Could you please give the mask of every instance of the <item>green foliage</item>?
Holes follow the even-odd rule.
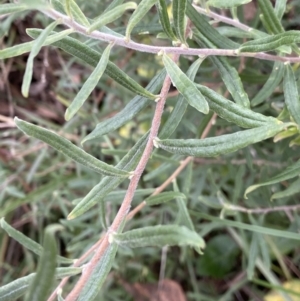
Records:
[[[183,287],[188,300],[234,300],[234,295],[263,299],[267,292],[261,285],[278,290],[285,300],[290,300],[280,283],[297,277],[294,272],[299,260],[296,250],[299,246],[299,212],[300,172],[299,149],[300,142],[299,67],[299,5],[281,0],[257,0],[258,7],[250,18],[243,15],[252,0],[233,0],[185,1],[181,0],[103,1],[64,0],[24,1],[17,3],[0,2],[2,28],[0,58],[3,77],[0,87],[4,103],[1,115],[0,190],[1,223],[0,244],[1,279],[0,301],[17,300],[102,300],[131,300],[132,284],[157,283],[164,279],[175,279]],[[71,277],[60,290],[55,289],[63,277]]]

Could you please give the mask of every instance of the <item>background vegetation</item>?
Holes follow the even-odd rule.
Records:
[[[134,236],[141,236],[140,248],[134,248],[134,239],[130,236],[128,246],[116,248],[124,239],[121,234],[107,237],[115,240],[106,251],[99,283],[91,283],[93,297],[81,296],[81,300],[297,300],[300,296],[299,208],[299,110],[298,85],[300,6],[298,1],[235,1],[243,5],[229,9],[222,4],[234,1],[198,1],[198,16],[189,8],[172,8],[171,1],[165,1],[176,41],[172,44],[154,1],[145,15],[131,32],[131,39],[146,48],[134,50],[128,42],[122,45],[117,41],[110,51],[109,60],[144,88],[159,74],[153,94],[158,95],[166,75],[160,73],[169,64],[168,74],[176,62],[182,71],[192,78],[208,101],[209,113],[193,97],[185,96],[190,105],[185,109],[181,89],[174,76],[161,119],[160,138],[185,139],[216,137],[241,131],[242,135],[225,141],[225,148],[215,155],[192,157],[185,153],[171,154],[161,149],[154,149],[139,181],[131,206],[135,215],[123,225],[125,231],[160,225],[175,225],[167,229],[165,240],[150,241],[155,235],[154,227],[147,238],[145,231]],[[0,244],[0,279],[3,286],[0,290],[0,300],[24,300],[17,292],[21,282],[11,282],[19,278],[29,287],[25,300],[46,300],[60,282],[56,279],[51,286],[55,266],[68,267],[108,233],[132,180],[109,177],[94,205],[83,212],[73,212],[80,202],[104,177],[57,151],[38,139],[27,136],[15,126],[14,116],[53,131],[80,147],[85,138],[84,150],[100,160],[123,169],[119,162],[149,130],[159,103],[142,97],[131,100],[138,94],[112,79],[106,71],[90,94],[84,91],[85,102],[72,118],[64,113],[86,82],[90,83],[97,61],[92,54],[106,52],[107,42],[75,32],[69,36],[82,43],[82,56],[65,47],[61,40],[38,50],[33,62],[32,78],[26,73],[35,47],[26,44],[41,33],[27,28],[49,29],[45,39],[54,28],[46,27],[58,17],[50,12],[63,10],[78,32],[86,19],[90,24],[112,5],[121,5],[123,1],[75,1],[84,15],[80,15],[73,1],[51,1],[52,8],[46,12],[46,1],[27,1],[7,7],[7,1],[0,1],[0,65],[1,69],[0,86],[0,146],[0,215],[6,219],[1,221]],[[226,146],[246,140],[243,127],[257,130],[257,126],[243,126],[253,112],[280,120],[288,125],[264,138],[258,138],[267,132],[265,126],[250,136],[249,144],[233,146],[228,152]],[[65,299],[80,277],[81,269],[66,268],[55,273],[57,278],[72,275],[54,301]],[[217,110],[209,96],[205,95],[205,86],[239,106],[242,114],[229,118],[225,110],[233,110],[227,102]],[[122,16],[107,24],[111,34],[125,35],[133,10],[123,10]],[[147,45],[178,48],[187,54],[170,56],[173,60],[148,52]],[[226,56],[199,57],[187,51],[194,48],[209,49],[206,55],[215,50],[228,49]],[[265,38],[275,38],[265,42],[267,49],[259,49],[263,41],[244,46],[249,56],[239,53],[232,55],[244,42]],[[214,35],[198,32],[200,16],[209,23]],[[173,245],[169,233],[177,225],[185,225],[190,232],[177,233]],[[270,181],[270,185],[259,187],[245,195],[245,191],[252,185]],[[54,30],[60,32],[71,26],[64,20]],[[86,140],[96,127],[100,123],[97,139]],[[78,264],[83,267],[92,258],[90,254]],[[206,245],[203,256],[197,252],[202,245],[202,237]],[[27,96],[24,82],[30,78],[31,82]],[[115,181],[119,181],[111,191],[104,190]],[[55,259],[55,244],[62,258]],[[285,65],[282,61],[294,60],[295,64]],[[20,278],[38,272],[38,277]],[[271,51],[269,60],[262,51]],[[24,131],[26,126],[20,122],[18,126]],[[137,161],[127,171],[134,171]],[[272,118],[266,123],[276,126]],[[147,199],[153,193],[159,197]],[[17,53],[14,45],[21,45]],[[173,19],[176,10],[180,15]],[[180,23],[186,13],[185,23]],[[144,143],[139,151],[144,152]],[[182,37],[182,27],[186,35]]]

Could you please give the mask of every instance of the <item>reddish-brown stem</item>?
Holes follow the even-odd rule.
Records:
[[[82,265],[82,264],[89,255],[101,244],[102,240],[101,238],[100,240],[95,243],[91,248],[78,259],[74,262],[72,266],[74,267],[78,267]],[[56,288],[52,293],[48,299],[47,301],[52,301],[56,300],[58,290],[64,288],[62,287],[66,284],[70,277],[64,277]]]
[[[138,164],[131,179],[127,192],[120,208],[110,228],[110,232],[114,232],[118,230],[123,220],[125,219],[130,207],[134,194],[139,182],[141,176],[151,155],[153,148],[153,140],[158,134],[159,127],[160,125],[166,99],[170,88],[171,82],[170,78],[167,75],[164,81],[159,100],[156,105],[149,136],[145,149],[139,163]],[[91,260],[85,269],[84,273],[76,284],[73,289],[66,298],[65,301],[75,301],[78,297],[81,291],[87,282],[93,272],[94,268],[103,255],[105,251],[109,245],[109,233],[106,233],[100,246]],[[179,57],[178,55],[174,56],[174,60],[177,61]]]

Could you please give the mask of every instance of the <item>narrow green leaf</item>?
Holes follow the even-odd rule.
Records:
[[[35,41],[31,41],[33,42],[28,42],[0,50],[0,59],[4,59],[21,55],[30,51],[35,43]],[[67,30],[62,31],[47,37],[43,44],[43,46],[50,45],[55,42],[62,39],[73,32],[75,30],[71,29],[67,29]]]
[[[206,100],[197,88],[194,82],[191,81],[180,69],[173,60],[169,58],[167,54],[163,54],[163,62],[167,71],[167,72],[171,79],[173,84],[177,89],[184,97],[188,103],[199,111],[205,114],[209,113],[209,108]]]
[[[165,203],[176,198],[179,198],[186,199],[186,196],[182,193],[173,191],[169,191],[167,192],[163,192],[157,195],[148,197],[144,201],[147,205],[151,206]]]
[[[180,197],[177,197],[178,212],[177,218],[176,220],[178,224],[186,227],[192,231],[195,231],[195,229],[192,221],[187,208],[187,204],[186,200]],[[174,191],[178,193],[179,191],[177,183],[174,180],[173,185],[173,187]]]
[[[87,33],[90,33],[98,28],[100,28],[105,25],[114,21],[122,16],[126,10],[135,10],[137,6],[138,5],[134,2],[128,2],[115,7],[113,9],[105,12],[100,16],[94,20],[90,27],[87,29]]]
[[[236,69],[231,66],[228,61],[225,57],[209,56],[210,59],[216,67],[219,72],[226,87],[232,96],[235,102],[239,105],[249,108],[250,106],[250,102],[247,94],[244,89],[242,82],[238,73]],[[216,47],[199,32],[195,32],[193,36],[195,41],[201,46],[209,48],[214,48]]]
[[[51,31],[59,24],[59,21],[55,21],[49,25],[43,30],[41,34],[36,40],[33,44],[32,47],[30,54],[27,60],[26,68],[25,73],[23,79],[22,86],[21,91],[22,89],[22,95],[27,98],[29,93],[29,90],[32,78],[33,70],[33,63],[34,59],[37,55],[42,47]]]
[[[171,26],[168,14],[166,2],[165,0],[158,0],[157,7],[158,12],[159,14],[160,22],[163,28],[164,32],[175,44],[178,43],[178,40]]]
[[[45,184],[40,186],[36,189],[27,194],[24,198],[15,199],[11,199],[7,200],[4,206],[2,206],[1,210],[0,217],[4,217],[9,213],[13,211],[20,206],[26,204],[31,204],[35,202],[41,201],[46,195],[50,195],[53,191],[58,190],[61,185],[65,185],[71,180],[75,177],[73,176],[69,177],[65,177],[56,179],[49,182]]]
[[[235,227],[239,229],[246,230],[253,232],[280,237],[288,239],[299,240],[300,240],[300,236],[299,233],[295,233],[288,231],[280,230],[264,227],[263,227],[256,225],[252,225],[244,223],[234,221],[230,220],[222,219],[200,212],[190,210],[189,212],[193,215],[207,220],[212,221],[223,226]]]
[[[185,246],[187,245],[193,247],[201,254],[201,249],[205,249],[205,243],[203,239],[195,232],[191,230],[184,226],[172,225],[158,225],[156,226],[151,226],[133,230],[124,233],[111,235],[111,240],[119,245],[123,246],[127,246],[131,248],[151,246],[162,247],[167,245],[172,246],[176,245],[179,246]]]
[[[175,130],[178,126],[181,121],[184,114],[187,108],[188,104],[187,102],[182,95],[178,95],[174,109],[173,109],[171,114],[163,126],[160,130],[159,137],[162,139],[166,139],[171,136],[171,135]],[[194,79],[201,64],[205,59],[206,58],[199,58],[191,65],[186,74],[188,78],[192,81],[194,81]]]
[[[142,110],[151,103],[151,100],[142,96],[138,95],[133,98],[125,107],[125,108],[112,117],[97,124],[96,128],[82,140],[82,144],[90,140],[98,138],[108,133],[113,131],[122,126],[132,119]],[[154,93],[158,93],[161,88],[163,82],[166,75],[165,69],[153,78],[146,88],[149,92]]]
[[[281,62],[275,62],[272,70],[270,74],[268,79],[264,85],[255,96],[251,101],[251,105],[252,107],[256,106],[260,104],[272,95],[273,91],[277,88],[282,79],[284,72],[284,64]]]
[[[83,214],[84,213],[96,204],[103,201],[104,197],[114,189],[125,179],[121,178],[104,177],[100,182],[100,183],[93,187],[91,191],[78,203],[68,216],[68,220],[73,219]],[[149,134],[145,134],[125,156],[121,160],[116,166],[116,167],[125,171],[129,171],[134,170],[140,159],[147,141],[148,135]]]
[[[258,240],[258,236],[259,234],[254,233],[252,236],[251,244],[250,245],[248,262],[247,271],[247,277],[250,281],[251,280],[253,279],[256,262],[258,255],[259,247]]]
[[[94,268],[92,273],[82,289],[78,298],[77,301],[85,301],[90,300],[88,301],[96,300],[95,298],[98,296],[103,284],[107,277],[107,276],[111,269],[119,246],[115,243],[111,243],[109,247],[108,247],[103,255]]]
[[[69,12],[67,12],[66,7],[67,5],[66,0],[51,0],[51,4],[54,8],[56,10],[64,14],[65,12],[68,15],[77,22],[86,27],[89,27],[90,25],[89,21],[88,20],[83,13],[80,8],[74,0],[69,0],[67,1],[70,9]]]
[[[239,48],[239,44],[238,44],[234,42],[230,39],[222,35],[210,24],[208,22],[204,16],[197,12],[197,11],[188,0],[187,2],[186,13],[194,25],[197,29],[209,42],[215,46],[214,48],[227,49],[235,49]]]
[[[121,177],[128,177],[129,173],[118,169],[103,162],[97,159],[91,155],[87,153],[82,149],[76,146],[68,140],[50,131],[43,128],[24,121],[16,117],[15,117],[14,121],[19,129],[23,131],[26,135],[31,136],[40,140],[46,143],[58,151],[62,153],[72,159],[78,163],[83,165],[101,174],[112,176]]]
[[[279,20],[281,20],[285,12],[286,8],[287,0],[276,0],[275,7],[275,9],[274,10],[276,15]]]
[[[280,21],[276,15],[273,7],[270,1],[271,0],[257,0],[259,7],[261,10],[265,21],[268,27],[270,28],[271,32],[271,33],[276,34],[283,32],[284,32],[284,30],[280,22]]]
[[[247,194],[248,194],[258,188],[264,186],[278,183],[292,178],[296,177],[300,175],[300,160],[295,163],[289,166],[280,173],[276,175],[269,180],[265,182],[248,187],[246,191],[245,192],[244,197],[247,198]]]
[[[54,282],[55,277],[56,259],[57,250],[55,238],[52,229],[53,225],[47,227],[44,235],[43,252],[38,264],[37,271],[36,275],[31,284],[29,288],[29,293],[25,299],[27,301],[42,301],[47,300],[51,292],[52,286]]]
[[[73,101],[67,109],[65,113],[65,118],[66,120],[70,120],[77,112],[97,85],[105,70],[109,61],[109,57],[111,49],[113,46],[113,44],[109,44],[104,51],[99,62],[96,67],[92,73],[88,78],[76,96]]]
[[[201,85],[197,85],[197,87],[201,92],[205,96],[211,110],[212,110],[216,113],[221,117],[230,122],[232,122],[243,128],[252,128],[262,126],[267,124],[265,123],[280,123],[277,119],[272,117],[268,117],[244,107],[236,104],[229,100],[225,98],[221,95],[206,87]]]
[[[7,234],[27,249],[40,256],[41,255],[43,251],[43,247],[42,246],[23,234],[19,231],[15,230],[15,229],[5,222],[4,218],[0,218],[0,225],[3,230],[5,230]],[[72,263],[73,261],[72,259],[68,259],[58,255],[57,260],[62,263]]]
[[[120,5],[125,1],[123,0],[115,0],[111,1],[111,3],[105,8],[104,12],[106,12],[112,10],[119,5]]]
[[[300,192],[300,179],[294,181],[288,188],[282,191],[275,193],[271,196],[271,200],[276,199],[283,198],[291,196]],[[300,172],[299,173],[300,175]]]
[[[216,8],[220,8],[222,9],[227,8],[231,8],[246,4],[252,1],[253,0],[210,0],[205,4],[208,6],[212,6]]]
[[[25,276],[13,281],[6,285],[0,287],[0,301],[13,301],[19,298],[25,294],[28,288],[32,282],[36,275],[36,273],[33,273],[26,276]],[[82,272],[82,268],[70,267],[67,268],[56,268],[55,274],[55,278],[57,279],[61,279],[65,277],[68,277],[79,274]]]
[[[173,12],[173,16],[174,28],[175,28],[176,34],[180,41],[184,44],[186,44],[185,35],[185,14],[186,10],[187,0],[173,0],[172,5]]]
[[[28,9],[29,7],[25,4],[10,3],[0,4],[0,15],[9,14],[17,12],[20,12]]]
[[[130,35],[132,31],[132,30],[143,18],[151,8],[158,0],[142,0],[139,4],[136,9],[131,16],[128,22],[126,29],[126,40],[130,41]]]
[[[74,0],[69,0],[70,4],[70,11],[73,19],[74,19],[79,23],[85,26],[85,27],[89,27],[90,25],[89,21],[88,20],[84,14],[81,10],[80,8]]]
[[[285,69],[283,83],[283,87],[286,105],[289,112],[294,121],[300,126],[300,104],[299,95],[298,91],[297,84],[293,70],[289,63],[285,65]]]
[[[240,52],[255,52],[270,51],[275,50],[282,46],[290,46],[294,44],[295,43],[299,43],[300,41],[300,32],[298,31],[292,30],[294,31],[289,31],[282,33],[277,34],[270,36],[261,38],[246,42],[240,46],[241,47],[237,50]]]
[[[180,154],[189,156],[204,157],[213,157],[233,152],[250,145],[272,137],[289,126],[291,124],[276,124],[275,123],[268,125],[259,127],[217,137],[213,137],[204,139],[174,139],[160,140],[157,138],[154,140],[155,146],[163,149],[172,153]]]
[[[95,68],[101,57],[101,54],[75,39],[68,37],[52,44],[58,47],[65,51],[73,56],[78,58]],[[131,78],[124,72],[114,64],[112,62],[108,62],[107,69],[106,67],[105,73],[118,83],[134,93],[145,97],[154,100],[159,96],[154,95],[145,89],[136,82]],[[31,37],[35,38],[40,35],[40,30],[28,30],[27,32]]]

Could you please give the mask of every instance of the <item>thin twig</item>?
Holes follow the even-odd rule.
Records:
[[[174,47],[161,47],[148,45],[125,40],[125,37],[120,37],[98,31],[94,31],[89,34],[87,32],[87,28],[79,24],[69,17],[58,12],[52,9],[44,10],[42,12],[49,17],[55,20],[60,19],[63,24],[73,29],[77,32],[87,36],[91,38],[107,42],[112,42],[116,45],[131,49],[136,50],[140,52],[152,53],[157,54],[162,52],[179,55],[208,56],[221,56],[244,57],[249,57],[261,59],[265,60],[287,62],[300,62],[300,57],[283,57],[275,55],[272,55],[261,52],[257,53],[253,53],[245,52],[239,53],[235,50],[229,49],[204,49],[196,48]]]
[[[157,136],[167,96],[171,85],[171,81],[168,75],[164,81],[159,100],[156,106],[149,136],[145,149],[141,158],[136,168],[132,177],[127,191],[121,206],[110,228],[110,231],[106,233],[100,246],[91,260],[85,269],[85,273],[81,277],[72,290],[66,298],[65,301],[73,301],[77,299],[80,293],[92,274],[95,266],[99,261],[105,252],[109,245],[109,233],[118,231],[121,224],[124,220],[130,208],[131,202],[134,196],[135,191],[137,187],[141,176],[151,155],[153,148],[153,139]],[[175,55],[174,60],[177,61],[179,57]]]

